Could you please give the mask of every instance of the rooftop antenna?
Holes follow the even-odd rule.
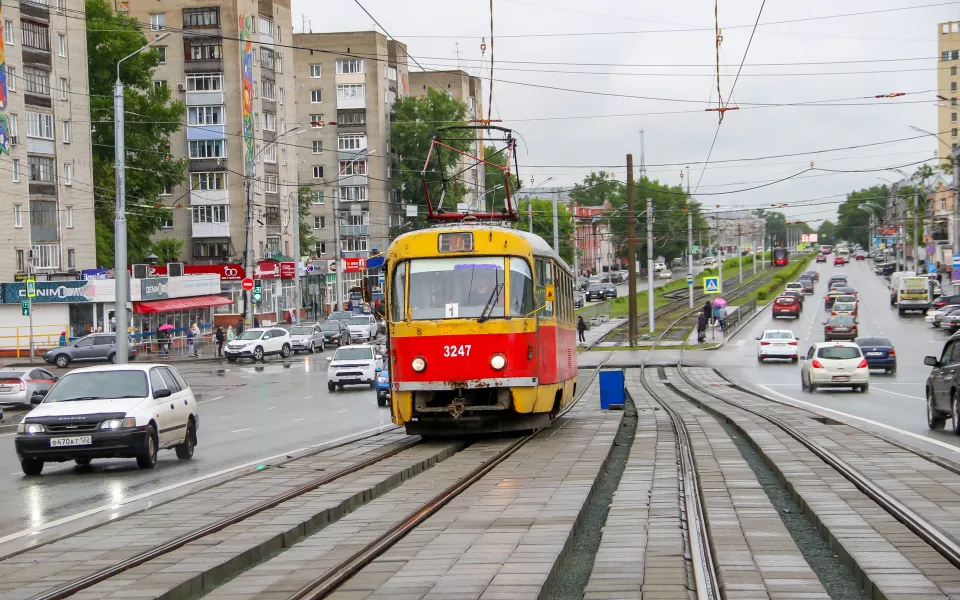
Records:
[[[639,179],[641,182],[646,175],[645,155],[644,138],[644,130],[639,130],[640,140],[640,158],[639,175]]]

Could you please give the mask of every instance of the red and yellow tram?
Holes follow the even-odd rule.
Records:
[[[574,397],[577,368],[575,312],[573,302],[575,281],[572,271],[542,238],[529,233],[492,225],[470,224],[421,230],[402,235],[393,242],[385,254],[389,361],[393,423],[404,425],[410,434],[441,435],[543,428]]]

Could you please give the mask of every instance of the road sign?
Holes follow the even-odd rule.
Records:
[[[927,261],[927,272],[930,273],[936,273],[937,271],[937,264],[931,261]]]
[[[23,316],[29,316],[30,312],[30,302],[28,301],[22,301],[22,312]]]
[[[249,291],[253,289],[254,287],[254,281],[250,278],[244,278],[241,283],[242,287],[245,291]]]
[[[312,264],[308,264],[306,268],[307,273],[312,274],[314,271],[314,267]]]
[[[704,277],[703,282],[704,292],[707,294],[719,294],[720,292],[719,277]]]
[[[26,294],[28,298],[32,298],[36,297],[36,282],[35,278],[31,276],[26,281]]]
[[[687,273],[687,285],[693,285],[693,273]]]

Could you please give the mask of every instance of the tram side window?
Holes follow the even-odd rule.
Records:
[[[404,309],[405,305],[406,274],[407,264],[405,261],[396,266],[394,271],[392,295],[391,301],[392,305],[392,321],[403,321],[405,317]]]
[[[531,313],[535,310],[534,301],[534,288],[532,274],[526,261],[518,257],[511,257],[510,262],[510,313],[512,317],[518,317],[522,318]]]
[[[540,310],[539,315],[546,318],[552,318],[554,314],[553,302],[546,302],[546,287],[553,284],[552,262],[539,259],[536,262],[536,291],[537,307],[544,307]]]

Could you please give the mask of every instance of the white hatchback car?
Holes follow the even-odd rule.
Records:
[[[14,443],[23,472],[28,475],[40,475],[45,462],[63,462],[72,460],[83,467],[96,458],[136,458],[139,468],[151,469],[156,465],[158,449],[174,448],[181,461],[192,458],[197,440],[199,417],[196,400],[190,387],[175,367],[158,364],[128,364],[79,368],[66,374],[47,392],[37,393],[44,398],[19,424]]]
[[[801,385],[804,390],[814,392],[821,387],[850,387],[861,392],[866,392],[869,388],[869,366],[859,346],[855,342],[835,341],[812,344],[805,357],[801,369]]]
[[[262,360],[267,355],[279,355],[284,358],[290,357],[292,349],[292,341],[288,331],[281,328],[267,327],[265,328],[255,328],[247,329],[233,341],[228,343],[224,348],[223,353],[229,362],[233,362],[240,358],[251,358],[256,361]]]
[[[759,342],[758,351],[758,361],[762,363],[767,359],[773,358],[778,359],[789,359],[793,362],[798,362],[798,342],[799,340],[791,330],[765,330],[762,335],[756,338]]]
[[[350,319],[347,324],[350,331],[351,339],[362,341],[371,341],[375,339],[378,333],[379,329],[376,319],[373,315],[365,314],[358,314]]]
[[[794,291],[799,292],[802,296],[804,293],[804,284],[798,281],[793,281],[795,282],[790,282],[785,285],[784,291]]]
[[[328,356],[327,359],[330,363],[328,367],[328,390],[332,392],[338,388],[343,389],[344,385],[365,384],[374,389],[378,370],[383,368],[383,359],[378,348],[372,345],[366,344],[340,347],[332,357]]]

